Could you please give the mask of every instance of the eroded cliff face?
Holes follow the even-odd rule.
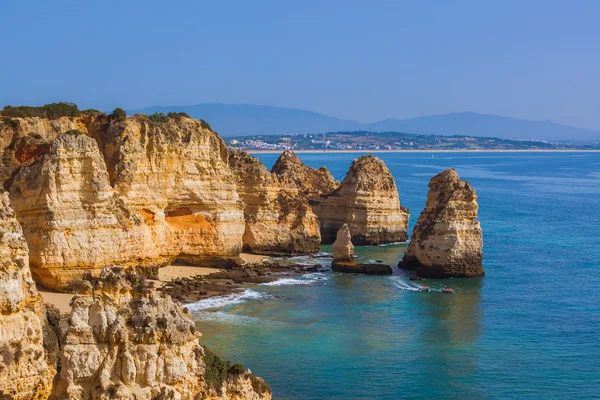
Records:
[[[335,239],[338,231],[342,225],[347,224],[352,234],[352,243],[359,245],[376,245],[386,243],[407,241],[408,209],[401,207],[397,188],[393,177],[383,161],[373,155],[361,157],[353,161],[348,172],[339,187],[331,193],[318,196],[312,203],[315,211],[319,218],[322,239],[322,243],[332,243]]]
[[[0,153],[2,157],[0,168],[0,182],[4,182],[10,178],[19,166],[44,154],[48,151],[50,142],[60,134],[72,130],[78,130],[85,133],[94,134],[108,125],[108,116],[101,113],[84,113],[76,117],[63,117],[52,119],[39,117],[13,118],[0,115]]]
[[[436,277],[478,277],[484,275],[482,264],[482,232],[477,218],[478,208],[476,191],[465,181],[461,181],[454,169],[450,168],[433,177],[430,182],[426,205],[414,228],[410,243],[402,262],[398,265],[403,268],[417,269],[418,275]]]
[[[241,367],[229,366],[225,369],[221,363],[216,363],[213,355],[199,344],[200,334],[196,331],[190,314],[173,302],[169,296],[159,294],[137,275],[125,273],[119,268],[104,269],[100,278],[82,282],[80,292],[72,301],[72,310],[61,353],[61,370],[54,393],[56,397],[82,400],[97,399],[271,399],[271,390],[263,381]]]
[[[0,398],[7,398],[19,400],[44,399],[50,395],[56,365],[51,361],[56,359],[56,354],[48,354],[52,352],[56,353],[58,343],[47,322],[46,311],[39,296],[29,270],[27,246],[23,237],[21,228],[9,206],[9,199],[7,193],[0,193]]]
[[[113,123],[103,137],[98,139],[107,161],[112,184],[127,208],[144,216],[152,223],[164,223],[169,227],[170,241],[180,243],[179,256],[190,261],[210,257],[237,256],[241,250],[244,227],[243,206],[238,196],[235,177],[228,166],[228,153],[224,142],[218,135],[199,121],[184,117],[173,117],[164,122],[153,122],[145,118],[133,117],[121,122]]]
[[[288,150],[283,152],[272,168],[272,172],[289,185],[293,186],[310,197],[320,194],[331,193],[339,187],[339,182],[335,180],[328,169],[324,167],[316,169],[306,166],[296,155],[293,151]]]
[[[243,151],[231,151],[229,157],[229,163],[238,182],[238,190],[244,205],[244,212],[246,225],[243,240],[245,250],[256,253],[271,254],[293,254],[318,252],[320,244],[320,236],[318,219],[308,202],[305,192],[295,180],[282,178],[276,174],[269,172],[259,160]]]
[[[87,272],[97,275],[104,266],[119,265],[134,267],[144,265],[157,265],[168,260],[170,255],[161,259],[160,246],[153,246],[152,234],[142,217],[128,211],[114,192],[110,185],[104,160],[94,139],[82,134],[65,133],[58,136],[52,143],[48,153],[28,166],[21,167],[10,188],[11,200],[23,229],[29,247],[31,269],[37,281],[51,288],[65,289],[71,280],[79,278]]]
[[[227,149],[218,135],[195,120],[183,117],[171,118],[163,122],[152,122],[145,116],[111,122],[107,129],[84,133],[73,132],[60,135],[52,141],[46,154],[20,166],[10,183],[10,194],[29,246],[32,270],[37,280],[52,288],[65,289],[71,280],[81,277],[87,272],[97,275],[103,267],[112,265],[153,270],[178,258],[194,264],[200,264],[217,259],[236,258],[241,250],[244,227],[243,205],[239,199],[235,180],[228,165]]]

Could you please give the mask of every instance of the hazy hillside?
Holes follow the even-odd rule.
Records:
[[[148,114],[159,111],[165,113],[169,111],[185,112],[193,118],[206,120],[211,126],[215,130],[222,136],[237,136],[259,134],[267,135],[293,133],[318,133],[326,131],[351,130],[359,129],[363,126],[359,122],[340,119],[309,111],[289,108],[255,105],[210,103],[186,106],[159,106],[136,110],[128,110],[128,115],[139,111]]]
[[[558,124],[547,120],[541,121],[532,121],[500,116],[467,112],[435,115],[403,120],[390,119],[368,124],[368,129],[372,131],[397,131],[414,133],[431,134],[452,135],[456,134],[465,135],[540,140],[580,140],[585,141],[600,140],[600,132]]]
[[[532,121],[500,116],[466,112],[427,116],[405,120],[389,119],[366,124],[355,121],[341,119],[309,111],[289,108],[241,104],[226,104],[212,103],[186,106],[159,106],[135,110],[128,110],[129,114],[140,112],[149,114],[155,112],[184,111],[192,117],[208,121],[213,128],[223,136],[268,135],[294,133],[314,133],[362,130],[381,132],[395,131],[399,132],[444,135],[465,135],[491,137],[542,140],[572,140],[587,141],[600,140],[600,132],[563,125],[547,121]]]

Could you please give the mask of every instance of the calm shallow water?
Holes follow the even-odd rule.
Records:
[[[469,180],[478,192],[484,240],[485,279],[428,281],[433,288],[447,283],[457,290],[454,296],[437,292],[417,293],[406,275],[396,270],[393,277],[352,276],[323,273],[254,288],[242,297],[197,305],[195,314],[203,342],[225,358],[244,364],[271,384],[276,399],[416,399],[424,398],[501,399],[600,398],[600,187],[600,153],[438,153],[434,154],[379,153],[394,175],[403,205],[411,208],[411,229],[424,205],[429,178],[447,167],[455,167],[461,178]],[[356,153],[330,154],[300,154],[301,159],[311,167],[326,165],[337,179],[342,179]],[[361,260],[379,259],[394,265],[402,256],[406,245],[356,248]],[[258,155],[270,169],[277,155]],[[202,310],[217,305],[218,313]],[[328,259],[317,260],[327,266]]]

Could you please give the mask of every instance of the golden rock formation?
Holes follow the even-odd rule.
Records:
[[[104,269],[99,278],[81,282],[80,293],[72,301],[72,309],[61,353],[61,370],[54,393],[57,398],[67,398],[77,400],[100,399],[132,399],[147,400],[160,398],[169,399],[219,399],[226,400],[249,399],[258,400],[271,398],[271,390],[262,379],[255,376],[238,364],[232,366],[219,360],[198,342],[200,335],[196,330],[190,314],[172,301],[169,296],[159,294],[136,274],[125,273],[119,268]]]
[[[336,241],[332,244],[333,256],[333,263],[345,262],[346,263],[354,263],[354,246],[351,240],[351,234],[347,224],[345,224],[337,231]]]
[[[46,310],[37,291],[29,270],[27,246],[23,237],[21,227],[14,216],[6,193],[1,193],[0,198],[0,398],[8,398],[18,400],[41,399],[48,398],[52,389],[52,381],[57,367],[51,360],[56,359],[56,355],[48,352],[56,353],[57,343],[55,336],[48,326],[46,318]]]
[[[30,248],[31,265],[35,278],[51,288],[65,289],[70,280],[89,272],[97,275],[103,267],[114,265],[135,268],[154,269],[178,258],[197,264],[236,258],[241,250],[244,228],[243,207],[238,195],[235,179],[228,165],[227,150],[218,135],[195,120],[183,117],[170,118],[163,122],[154,122],[145,117],[134,117],[112,122],[102,130],[96,130],[88,135],[75,131],[60,135],[52,141],[46,154],[21,165],[11,179],[10,192],[17,216],[24,228],[25,237]]]
[[[243,237],[244,250],[252,252],[266,254],[293,254],[318,252],[320,244],[319,222],[310,205],[301,185],[296,180],[283,178],[271,172],[256,158],[243,151],[231,151],[229,157],[229,163],[238,181],[238,191],[243,202],[246,225]]]
[[[332,243],[335,239],[337,232],[343,224],[347,224],[352,234],[352,242],[357,245],[376,245],[386,243],[407,241],[408,209],[401,207],[397,188],[393,177],[383,161],[373,155],[361,157],[353,161],[346,176],[338,188],[331,193],[318,196],[312,204],[314,209],[320,220],[322,243]]]
[[[479,277],[484,275],[482,264],[482,233],[479,221],[477,219],[478,208],[476,191],[465,181],[461,181],[455,170],[451,168],[433,177],[430,182],[426,205],[414,228],[410,243],[402,261],[398,266],[409,269],[416,269],[418,275],[436,277]]]

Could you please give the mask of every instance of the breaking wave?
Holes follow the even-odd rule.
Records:
[[[186,305],[187,308],[191,311],[199,311],[215,309],[219,309],[229,305],[241,303],[248,300],[257,299],[266,299],[274,297],[270,294],[266,293],[261,293],[248,289],[243,292],[222,296],[213,297],[201,300],[197,302]]]
[[[329,279],[323,274],[319,273],[310,273],[302,276],[298,278],[283,278],[275,281],[261,284],[264,286],[295,286],[310,285],[320,281]]]

